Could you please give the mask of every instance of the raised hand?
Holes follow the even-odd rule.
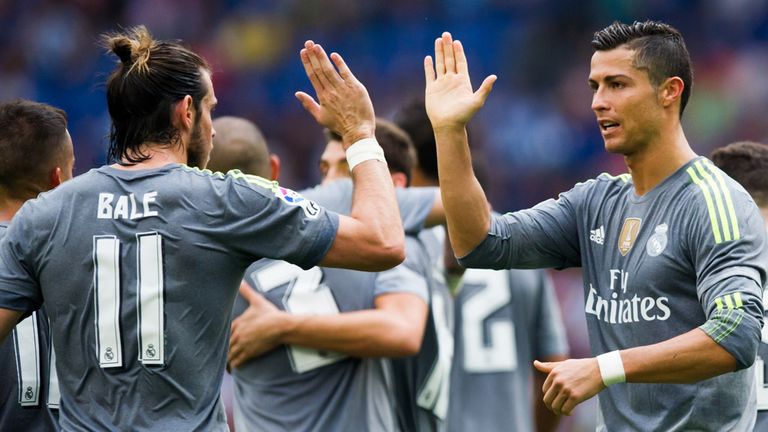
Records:
[[[280,310],[260,294],[256,292],[243,281],[240,287],[240,294],[248,301],[250,306],[244,313],[234,320],[231,327],[230,346],[228,356],[228,364],[232,367],[238,367],[253,358],[261,355],[273,349],[279,345],[279,338],[282,330],[280,317],[284,316],[286,313]]]
[[[543,400],[546,406],[557,415],[570,415],[573,409],[580,403],[594,396],[605,388],[596,357],[584,359],[570,359],[558,362],[544,362],[534,361],[534,365],[539,371],[548,374],[542,389],[544,395]]]
[[[449,128],[463,128],[472,117],[483,105],[496,79],[495,75],[487,76],[478,90],[473,92],[469,74],[467,60],[461,42],[452,40],[450,33],[445,32],[435,42],[435,52],[434,67],[432,57],[427,56],[424,61],[426,81],[425,102],[427,112],[434,129]]]
[[[375,128],[375,117],[372,102],[365,87],[354,76],[340,55],[333,52],[329,58],[321,46],[311,41],[306,41],[305,48],[300,51],[300,56],[307,75],[317,95],[317,101],[305,92],[296,92],[295,96],[299,99],[306,110],[314,117],[317,122],[342,136],[344,148],[363,138],[373,137]]]

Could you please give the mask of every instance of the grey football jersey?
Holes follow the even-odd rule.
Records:
[[[764,431],[768,431],[768,367],[765,365],[768,360],[768,316],[766,316],[763,326],[761,340],[758,350],[758,356],[754,366],[756,375],[755,384],[756,382],[757,404],[758,412],[754,431],[759,432]],[[763,306],[768,308],[768,289],[763,294]]]
[[[414,356],[392,359],[394,393],[397,404],[398,423],[403,431],[444,431],[450,395],[450,375],[453,353],[453,300],[442,274],[442,258],[443,226],[421,231],[418,237],[421,245],[420,250],[409,257],[412,270],[423,275],[429,284],[430,301],[428,318],[420,351]]]
[[[404,230],[408,234],[416,235],[424,226],[425,220],[432,208],[435,198],[439,192],[438,187],[414,187],[410,188],[394,188],[399,208]],[[326,184],[301,191],[302,194],[330,209],[341,214],[350,214],[352,201],[353,185],[351,179],[346,178],[335,180]]]
[[[0,345],[0,431],[13,431],[23,426],[26,431],[57,431],[58,388],[55,371],[50,375],[50,336],[47,313],[41,308],[18,324],[11,334]],[[7,224],[0,221],[0,239],[5,235]]]
[[[235,421],[237,430],[256,431],[390,431],[397,430],[390,386],[391,374],[385,360],[376,358],[362,359],[348,357],[338,353],[284,345],[233,370],[235,389]],[[297,314],[333,314],[375,308],[374,301],[378,295],[394,292],[412,293],[427,301],[428,295],[426,281],[409,267],[414,239],[406,237],[406,248],[408,256],[405,263],[389,271],[374,273],[316,267],[306,271],[281,261],[263,260],[254,264],[246,273],[246,281],[279,308]],[[238,297],[233,315],[240,315],[248,307],[242,298]]]
[[[265,180],[233,171],[226,175],[172,164],[156,169],[129,171],[108,167],[92,170],[25,204],[13,220],[0,247],[0,307],[25,311],[35,310],[45,298],[50,320],[61,392],[60,425],[65,430],[228,430],[218,394],[225,362],[232,305],[246,267],[262,256],[288,260],[309,269],[325,255],[335,236],[339,218],[297,194]]]
[[[517,268],[583,266],[586,315],[592,353],[596,355],[614,350],[657,343],[699,327],[736,358],[740,370],[692,384],[615,384],[599,394],[599,407],[605,423],[598,430],[748,430],[754,425],[756,408],[754,370],[746,368],[755,356],[763,318],[762,292],[766,279],[766,233],[757,207],[743,188],[703,157],[693,159],[644,196],[636,196],[629,174],[617,177],[602,175],[531,209],[494,218],[489,236],[461,262],[468,267]]]
[[[451,379],[451,392],[448,425],[448,431],[518,431],[523,432],[535,430],[533,419],[533,402],[531,397],[533,360],[558,355],[567,355],[568,348],[559,308],[551,281],[544,270],[500,270],[468,269],[463,276],[456,296],[455,351]]]
[[[282,346],[232,371],[235,388],[235,421],[237,430],[256,431],[397,431],[391,385],[392,378],[388,361],[381,359],[357,359],[335,353],[292,346]],[[318,267],[305,271],[279,261],[263,260],[252,265],[247,271],[245,280],[279,308],[297,314],[333,314],[373,308],[376,296],[391,292],[412,293],[428,301],[428,287],[424,277],[412,270],[420,245],[416,239],[406,236],[406,261],[394,269],[379,273],[323,268]],[[410,192],[396,189],[403,224],[417,230],[421,227],[432,205],[436,191],[431,188]],[[331,210],[347,215],[350,211],[352,199],[352,182],[340,180],[303,191],[303,195]],[[233,313],[236,318],[248,307],[239,295]]]

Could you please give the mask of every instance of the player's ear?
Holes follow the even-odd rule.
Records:
[[[279,158],[276,154],[272,153],[269,157],[270,166],[271,174],[271,180],[277,181],[279,178],[281,163]]]
[[[58,166],[51,171],[49,178],[49,189],[53,189],[58,186],[62,183],[64,178],[62,168]]]
[[[397,188],[406,188],[407,186],[407,177],[404,173],[396,172],[392,172],[391,175],[393,182],[394,187]]]
[[[184,130],[188,130],[192,128],[194,121],[195,112],[192,98],[190,95],[186,95],[183,99],[180,100],[174,105],[172,113],[172,123],[177,129]]]
[[[680,101],[685,86],[683,80],[679,77],[674,76],[666,79],[659,87],[659,97],[661,105],[666,108],[675,103]]]

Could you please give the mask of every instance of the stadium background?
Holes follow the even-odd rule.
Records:
[[[678,27],[685,37],[695,66],[695,86],[683,120],[688,139],[699,154],[709,154],[712,148],[741,139],[768,141],[768,78],[768,2],[761,0],[589,0],[458,0],[436,1],[404,0],[281,0],[262,1],[156,0],[117,1],[93,0],[0,0],[0,101],[22,96],[66,109],[76,152],[76,174],[104,163],[109,120],[106,110],[103,82],[116,60],[97,45],[99,33],[143,23],[159,38],[181,39],[205,56],[213,66],[219,107],[214,115],[242,115],[256,122],[283,163],[282,184],[299,190],[318,181],[317,159],[322,149],[321,131],[293,97],[294,90],[311,90],[297,55],[303,41],[310,38],[341,54],[370,92],[378,115],[389,117],[406,101],[423,96],[423,56],[431,53],[434,38],[447,29],[465,44],[475,85],[491,72],[500,77],[486,105],[471,124],[472,144],[486,159],[490,175],[490,198],[496,209],[505,211],[528,207],[604,170],[617,175],[625,170],[622,158],[605,154],[590,106],[591,93],[586,83],[589,67],[591,33],[617,20],[660,19]],[[583,315],[583,298],[579,271],[553,272],[574,357],[589,355]],[[577,408],[574,418],[564,420],[561,431],[592,430],[595,405],[593,400]]]

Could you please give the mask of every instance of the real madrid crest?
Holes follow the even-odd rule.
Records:
[[[655,228],[655,232],[648,240],[646,244],[646,250],[649,256],[655,257],[661,254],[667,246],[668,240],[667,236],[668,226],[666,223],[662,223]]]
[[[622,256],[626,256],[629,251],[633,246],[639,232],[641,224],[641,219],[637,218],[627,218],[624,222],[618,241],[618,248]]]

